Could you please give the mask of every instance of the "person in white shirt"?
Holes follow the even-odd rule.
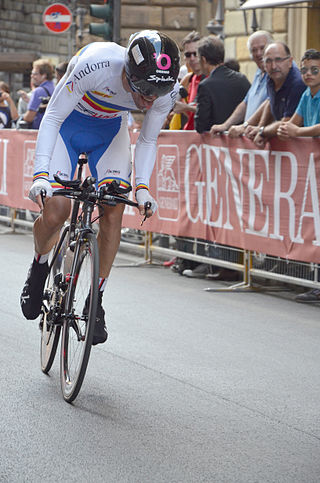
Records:
[[[255,32],[248,37],[248,48],[251,57],[257,66],[257,70],[253,82],[244,99],[238,105],[230,116],[223,124],[215,125],[211,127],[211,134],[216,135],[228,131],[229,137],[238,137],[244,134],[248,126],[257,124],[261,114],[263,105],[267,98],[267,76],[263,60],[263,55],[265,47],[274,40],[269,32],[260,30]]]

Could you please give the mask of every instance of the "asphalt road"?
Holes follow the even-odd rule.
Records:
[[[208,293],[202,289],[220,283],[186,279],[163,267],[114,267],[104,299],[110,335],[108,343],[93,348],[88,370],[81,392],[73,405],[64,402],[60,393],[58,357],[49,376],[41,374],[39,362],[39,335],[36,322],[23,320],[19,305],[19,296],[32,256],[31,235],[2,233],[0,237],[1,313],[0,352],[0,482],[26,482],[191,483],[320,482],[320,307],[299,305],[292,300],[292,294],[250,293]],[[137,261],[135,257],[122,253],[117,259],[117,265]]]

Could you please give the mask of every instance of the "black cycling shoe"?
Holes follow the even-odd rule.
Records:
[[[97,310],[96,315],[96,320],[93,338],[92,345],[97,345],[97,344],[106,342],[108,335],[105,323],[105,312],[101,304],[101,303],[98,302]]]
[[[107,329],[105,323],[105,312],[102,306],[102,292],[99,292],[98,299],[97,309],[96,314],[96,320],[93,337],[92,345],[97,345],[97,344],[106,342],[108,336]],[[88,306],[89,300],[89,296],[88,294],[85,304],[83,311],[83,315],[87,315]]]
[[[43,297],[43,293],[46,279],[49,271],[48,262],[41,264],[34,260],[29,270],[27,278],[20,297],[20,303],[23,314],[27,320],[34,320],[40,315],[41,311]]]

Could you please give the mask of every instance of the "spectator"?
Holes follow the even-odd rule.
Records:
[[[8,85],[4,82],[0,80],[0,129],[13,127],[12,123],[18,119],[18,112],[14,102],[10,95],[10,89]]]
[[[278,128],[277,133],[279,138],[284,140],[299,136],[320,136],[320,52],[314,49],[309,49],[304,54],[301,61],[301,72],[303,81],[307,87],[301,98],[297,108],[291,119],[287,122],[283,121]],[[296,296],[295,301],[303,303],[309,303],[320,302],[320,289],[313,289]]]
[[[197,97],[197,106],[195,120],[196,130],[201,133],[205,131],[209,131],[212,124],[225,121],[236,106],[242,100],[249,88],[250,84],[245,76],[231,69],[224,65],[224,49],[223,42],[219,39],[215,37],[205,37],[199,41],[198,52],[202,73],[209,77],[199,83]],[[201,264],[193,270],[184,271],[183,274],[189,277],[200,278],[209,277],[215,280],[237,279],[238,274],[232,271],[205,264]],[[223,249],[214,246],[210,242],[206,242],[208,245],[208,255],[217,259],[223,257]]]
[[[288,121],[295,111],[301,96],[305,89],[305,85],[302,80],[298,67],[293,64],[293,59],[287,45],[282,42],[273,42],[266,47],[264,54],[264,63],[268,75],[267,84],[268,99],[264,107],[258,126],[252,127],[251,131],[246,130],[246,135],[253,140],[258,147],[263,148],[267,140],[277,134],[277,130],[282,121]]]
[[[209,77],[201,81],[198,87],[197,100],[197,106],[195,118],[195,124],[196,130],[200,133],[209,131],[213,124],[218,124],[222,123],[228,118],[235,108],[243,99],[250,87],[250,83],[243,74],[234,71],[223,65],[224,61],[224,47],[223,43],[219,38],[207,36],[199,41],[198,52],[202,72]]]
[[[301,136],[320,136],[320,52],[314,49],[309,49],[304,54],[301,61],[301,72],[303,81],[307,88],[302,95],[297,108],[294,114],[290,120],[281,122],[278,128],[277,132],[279,139],[286,139]]]
[[[176,102],[174,109],[175,117],[172,119],[175,120],[177,116],[181,117],[182,121],[181,129],[186,130],[194,130],[194,117],[196,109],[196,105],[195,100],[199,83],[206,77],[202,73],[197,51],[200,35],[197,31],[191,31],[182,41],[182,48],[186,65],[189,72],[184,77],[181,81],[181,86],[185,88],[184,98],[180,89],[181,100]],[[196,267],[198,263],[182,258],[178,258],[165,263],[168,266],[173,263],[172,270],[180,274],[185,274],[186,270],[192,273],[192,269]],[[193,253],[194,239],[186,237],[176,237],[176,243],[177,249],[184,252]],[[171,122],[169,127],[173,126],[173,122]]]
[[[257,124],[259,120],[259,116],[252,117],[254,114],[267,98],[267,77],[263,60],[263,55],[265,47],[273,40],[271,34],[266,31],[258,31],[249,36],[247,45],[252,59],[257,64],[257,70],[252,84],[244,99],[240,102],[231,115],[224,123],[217,125],[213,125],[210,132],[214,135],[222,132],[227,131],[229,136],[234,138],[243,135],[248,125],[253,125]]]
[[[176,102],[174,108],[174,112],[178,114],[184,114],[187,116],[187,120],[183,127],[184,130],[194,130],[194,117],[196,110],[196,105],[195,100],[199,83],[206,77],[202,73],[197,51],[198,46],[200,39],[200,33],[193,31],[182,40],[182,46],[186,63],[187,63],[189,72],[181,81],[181,85],[187,89],[187,96],[186,98]]]
[[[46,107],[42,105],[43,101],[41,98],[47,98],[52,95],[54,88],[53,80],[54,72],[53,67],[49,61],[44,59],[40,59],[33,62],[33,69],[31,73],[31,77],[34,84],[35,88],[32,92],[27,111],[23,116],[22,119],[28,123],[32,129],[39,129],[40,124]]]
[[[57,82],[57,84],[64,75],[66,71],[68,66],[68,62],[61,62],[55,67],[55,71]]]

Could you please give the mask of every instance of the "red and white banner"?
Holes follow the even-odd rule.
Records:
[[[208,135],[201,136],[194,132],[178,132],[162,131],[158,140],[156,165],[151,179],[150,190],[158,202],[159,208],[156,214],[144,224],[143,228],[150,231],[175,235],[201,238],[223,244],[265,253],[285,258],[320,263],[320,210],[319,206],[320,184],[320,167],[319,140],[310,138],[291,140],[285,143],[275,139],[262,150],[245,138],[232,140],[225,136],[213,138]],[[26,197],[32,178],[36,132],[26,131],[2,130],[0,134],[0,204],[18,208],[35,209],[35,205]],[[125,210],[124,226],[140,229],[140,218],[133,208]],[[134,134],[132,139],[133,144],[138,134]]]

